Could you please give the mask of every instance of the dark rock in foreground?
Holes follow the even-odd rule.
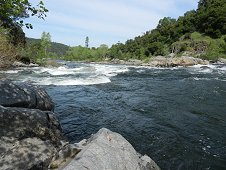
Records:
[[[41,88],[27,84],[22,84],[18,85],[8,80],[0,81],[0,164],[1,170],[13,170],[44,169],[48,169],[48,166],[54,156],[61,147],[61,143],[65,141],[60,125],[53,112],[50,111],[54,109],[54,104],[46,92]]]
[[[68,144],[62,134],[60,125],[53,112],[50,111],[54,109],[54,104],[46,92],[39,87],[26,84],[22,84],[18,85],[8,80],[0,81],[0,170],[46,170],[50,168],[69,170],[87,170],[85,169],[96,170],[108,169],[115,170],[127,169],[130,170],[159,170],[159,168],[151,158],[147,156],[142,156],[138,153],[135,150],[129,142],[119,134],[104,128],[87,140],[84,140],[77,144]]]
[[[36,137],[42,140],[49,140],[53,145],[58,146],[59,146],[60,139],[63,139],[59,122],[55,118],[53,113],[48,111],[43,111],[36,109],[17,108],[13,107],[12,108],[0,106],[0,136],[3,136],[9,138],[13,138],[19,140],[20,140],[32,137]]]
[[[8,143],[2,143],[2,140],[1,143],[1,149],[3,144],[7,145],[7,151],[1,152],[0,164],[1,170],[28,170],[32,169],[39,170],[47,170],[47,168],[53,156],[57,151],[55,147],[49,142],[48,141],[44,141],[38,138],[27,138],[25,139],[12,142],[14,143],[9,143],[9,141],[4,141]]]
[[[0,81],[0,105],[7,107],[14,107],[29,108],[38,109],[46,111],[53,111],[54,109],[54,105],[51,99],[44,89],[43,91],[43,89],[37,86],[26,84],[26,83],[18,85],[8,80],[2,80],[4,81]]]

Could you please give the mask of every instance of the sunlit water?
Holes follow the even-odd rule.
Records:
[[[64,132],[72,142],[76,142],[84,138],[88,138],[93,133],[97,132],[101,127],[105,127],[120,133],[134,146],[136,150],[143,154],[147,154],[155,160],[162,169],[186,169],[190,170],[197,169],[226,169],[226,65],[220,65],[196,66],[185,68],[170,68],[166,69],[160,68],[133,67],[120,65],[105,65],[73,63],[65,63],[65,65],[58,68],[23,68],[5,71],[0,71],[0,77],[6,77],[18,82],[25,81],[43,86],[49,93],[56,105],[55,111],[62,125]]]

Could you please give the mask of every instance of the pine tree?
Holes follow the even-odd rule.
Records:
[[[85,43],[85,47],[88,48],[89,46],[89,38],[90,37],[86,36]]]

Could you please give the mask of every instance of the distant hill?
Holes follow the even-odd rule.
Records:
[[[51,49],[50,47],[49,52],[53,52],[54,53],[58,55],[56,56],[63,57],[69,49],[69,46],[64,44],[55,42],[51,42]],[[41,41],[39,40],[41,39],[29,38],[27,36],[26,41],[28,43],[33,43]]]

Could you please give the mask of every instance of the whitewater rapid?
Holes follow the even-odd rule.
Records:
[[[10,79],[15,82],[29,82],[33,84],[44,86],[48,93],[55,103],[55,112],[60,121],[63,131],[72,144],[88,137],[104,126],[120,133],[127,137],[130,142],[134,144],[135,148],[141,153],[150,155],[154,160],[158,160],[158,164],[165,169],[226,169],[225,161],[226,159],[226,145],[225,141],[226,131],[226,116],[225,112],[226,94],[226,65],[198,65],[187,67],[162,68],[152,67],[119,65],[79,63],[73,62],[67,62],[59,67],[16,68],[8,70],[0,70],[0,78],[5,78]]]
[[[59,67],[38,67],[18,68],[10,70],[4,71],[0,71],[0,75],[4,76],[9,79],[20,82],[29,82],[36,85],[54,85],[58,86],[79,85],[89,85],[111,83],[111,77],[117,76],[118,74],[127,73],[133,69],[135,69],[137,73],[142,73],[148,70],[152,71],[156,74],[160,74],[166,70],[172,70],[185,69],[191,74],[191,78],[195,80],[208,80],[213,79],[221,81],[226,81],[225,75],[226,75],[226,65],[197,65],[184,68],[185,67],[163,68],[149,67],[139,66],[117,65],[99,64],[77,63],[73,63],[69,62]],[[206,78],[202,76],[200,78],[199,74],[211,74],[215,76],[211,77]]]
[[[74,64],[76,65],[68,66],[66,65],[58,67],[38,67],[18,68],[11,70],[4,71],[0,71],[1,74],[4,74],[8,76],[6,77],[15,81],[24,82],[30,82],[37,85],[59,85],[63,86],[72,85],[92,85],[97,84],[110,83],[111,82],[110,78],[119,74],[120,73],[128,72],[130,70],[125,66],[110,65],[92,64],[78,64],[80,65]]]

